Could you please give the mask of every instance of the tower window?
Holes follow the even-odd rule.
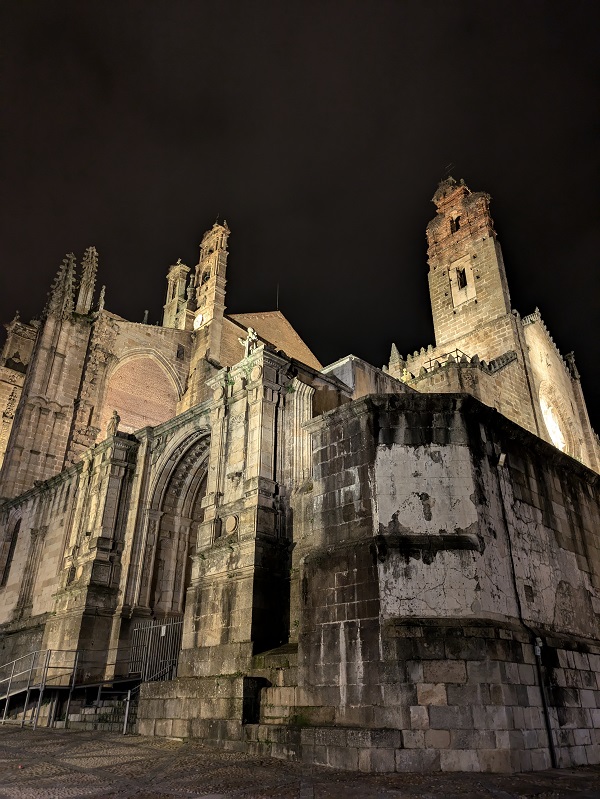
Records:
[[[466,288],[467,284],[467,280],[466,271],[464,268],[457,268],[456,271],[457,283],[458,289],[462,289]]]
[[[178,344],[177,349],[176,355],[177,359],[182,360],[184,359],[185,351],[183,345]]]
[[[207,283],[210,278],[210,270],[206,270],[202,275],[201,280],[201,285],[203,285]]]
[[[13,529],[12,535],[2,543],[0,551],[0,587],[5,586],[8,580],[18,536],[21,524],[21,519],[19,519]]]
[[[460,216],[455,217],[450,220],[450,225],[451,233],[456,233],[460,228]]]

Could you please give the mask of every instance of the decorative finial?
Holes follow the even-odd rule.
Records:
[[[64,320],[72,314],[74,306],[74,292],[75,270],[76,262],[74,253],[68,253],[63,260],[61,265],[53,282],[48,296],[48,300],[44,312],[45,317],[52,315]]]
[[[104,309],[105,299],[106,285],[102,285],[100,293],[98,303],[98,312],[100,312]]]
[[[92,303],[98,263],[98,254],[95,247],[91,246],[86,249],[82,262],[82,274],[76,308],[76,313],[87,314],[90,310]]]

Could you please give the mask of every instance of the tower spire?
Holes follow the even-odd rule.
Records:
[[[44,313],[45,317],[52,315],[64,320],[72,314],[74,306],[75,270],[76,265],[75,254],[69,253],[64,258],[50,289],[46,306]]]
[[[96,277],[98,262],[98,254],[95,247],[91,246],[86,249],[82,263],[82,273],[76,307],[76,312],[82,314],[87,314],[90,310],[92,303]]]

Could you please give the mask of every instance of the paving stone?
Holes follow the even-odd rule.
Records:
[[[213,749],[196,742],[90,732],[0,727],[0,799],[159,799],[242,799],[430,799],[520,799],[534,796],[540,799],[599,799],[600,765],[520,774],[462,773],[455,769],[506,768],[513,760],[500,750],[464,750],[460,752],[440,751],[366,746],[358,747],[321,746],[325,767],[272,759],[265,750],[252,754]],[[534,757],[536,767],[549,767],[546,750],[528,750],[520,767],[529,768]],[[441,746],[444,730],[427,730],[425,739]],[[598,758],[599,747],[585,746],[588,759]],[[341,771],[331,766],[335,763],[345,769],[359,767],[363,772]]]

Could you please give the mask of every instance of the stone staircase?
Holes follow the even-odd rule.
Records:
[[[68,725],[69,729],[90,731],[97,730],[122,733],[125,721],[126,699],[108,698],[96,702],[92,705],[86,705],[83,700],[74,700],[69,711]],[[127,726],[129,732],[135,731],[135,727],[137,712],[137,700],[132,699],[130,703]],[[65,722],[56,721],[56,726],[64,727]]]
[[[292,724],[296,706],[298,663],[297,644],[287,644],[278,648],[253,657],[251,676],[260,680],[264,680],[265,686],[260,689],[260,713],[259,724]]]

